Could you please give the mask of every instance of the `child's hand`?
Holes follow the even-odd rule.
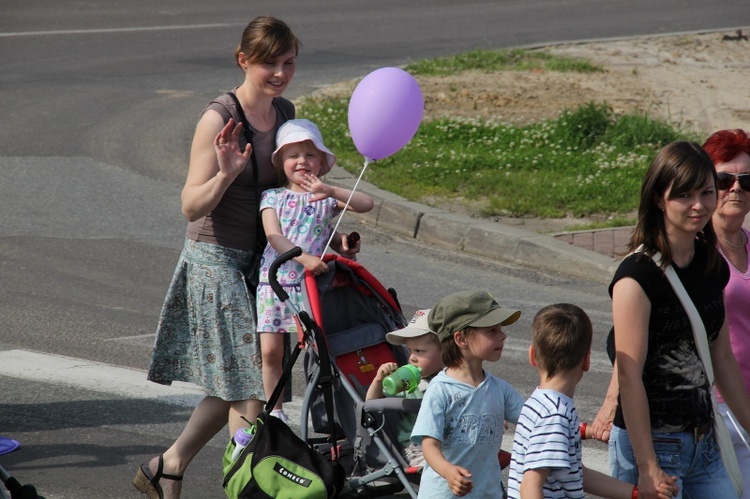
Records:
[[[319,258],[315,256],[311,255],[307,253],[304,253],[295,259],[304,266],[308,270],[315,275],[319,275],[324,273],[328,271],[328,265]]]
[[[587,429],[587,438],[594,438],[606,443],[608,442],[613,426],[613,421],[617,405],[615,400],[611,400],[606,397],[596,416]]]
[[[397,370],[398,366],[397,364],[392,362],[388,362],[381,365],[378,370],[374,379],[374,382],[382,383],[383,379],[390,374]]]
[[[463,496],[471,492],[473,485],[471,478],[471,473],[467,470],[459,466],[453,466],[448,471],[444,477],[448,484],[452,493],[457,496]]]
[[[676,475],[671,477],[671,482],[661,482],[657,488],[657,491],[659,499],[669,499],[673,497],[678,494],[679,490],[679,486],[677,484],[677,479]]]
[[[656,497],[663,499],[672,497],[679,489],[677,477],[669,475],[657,466],[654,471],[641,473],[639,477],[638,489],[639,497],[644,498],[651,498]]]
[[[387,363],[381,364],[368,389],[366,395],[366,400],[371,400],[384,398],[383,387],[382,385],[384,377],[395,371],[398,367],[397,363],[388,362]]]
[[[331,244],[331,248],[342,256],[353,260],[357,260],[357,253],[359,253],[361,248],[361,240],[352,241],[346,234],[336,232]]]
[[[320,180],[317,176],[310,174],[306,174],[301,184],[302,187],[308,192],[313,193],[313,195],[310,199],[311,202],[319,201],[327,198],[331,196],[333,192],[333,188]]]

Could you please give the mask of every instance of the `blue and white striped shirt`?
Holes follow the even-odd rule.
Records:
[[[525,471],[537,469],[548,469],[549,473],[544,485],[544,499],[571,498],[585,498],[583,486],[581,442],[578,418],[573,400],[562,393],[551,390],[537,388],[525,403],[521,411],[515,434],[508,483],[508,495],[510,499],[520,498],[520,486]]]

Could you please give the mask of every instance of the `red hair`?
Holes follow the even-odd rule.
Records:
[[[725,163],[730,161],[743,152],[750,155],[750,135],[745,131],[741,129],[736,129],[732,130],[721,130],[714,133],[706,140],[702,147],[710,156],[714,164]]]

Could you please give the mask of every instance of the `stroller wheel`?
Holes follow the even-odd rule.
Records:
[[[363,498],[368,499],[393,495],[404,490],[404,486],[397,477],[387,476],[369,482],[354,490],[347,490],[343,492],[338,497],[342,499],[359,499]]]
[[[369,497],[380,497],[388,495],[392,495],[403,490],[404,486],[398,478],[394,476],[386,476],[388,477],[383,477],[366,484],[366,489],[368,489]]]
[[[345,492],[339,495],[339,499],[354,499],[359,498],[370,499],[372,496],[365,490],[355,491]]]

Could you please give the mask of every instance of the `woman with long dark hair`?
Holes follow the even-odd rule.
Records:
[[[643,179],[637,223],[629,245],[632,252],[618,267],[609,289],[612,298],[615,352],[619,397],[610,438],[610,464],[613,476],[637,485],[641,498],[656,497],[657,486],[675,476],[685,497],[722,498],[737,496],[724,467],[713,430],[713,410],[706,370],[697,350],[692,327],[687,314],[665,274],[665,269],[671,266],[685,287],[705,326],[717,387],[743,427],[750,427],[750,406],[737,364],[730,348],[723,294],[730,275],[727,266],[716,248],[716,236],[710,220],[717,204],[716,173],[709,155],[696,143],[680,141],[667,145],[655,157]],[[651,258],[657,252],[662,255],[659,264]]]

